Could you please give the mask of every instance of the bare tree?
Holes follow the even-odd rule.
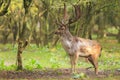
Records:
[[[28,39],[27,41],[29,34],[28,36],[27,29],[27,24],[26,26],[27,20],[27,15],[29,10],[28,10],[32,0],[24,0],[24,5],[25,13],[21,10],[19,10],[19,13],[18,13],[20,17],[18,20],[19,25],[18,30],[18,46],[17,59],[17,70],[22,70],[23,69],[22,62],[22,53],[28,44]],[[26,37],[26,35],[27,35],[27,36]]]
[[[11,0],[0,0],[0,16],[1,16],[5,15],[8,11],[8,8],[10,4]]]

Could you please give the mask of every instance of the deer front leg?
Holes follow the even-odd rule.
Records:
[[[71,72],[74,73],[76,72],[76,64],[79,56],[76,54],[72,56],[70,56],[71,66]]]
[[[74,72],[76,72],[76,66],[78,59],[79,56],[76,54],[74,56],[73,62],[74,61],[73,65],[74,63]]]
[[[72,74],[74,70],[73,69],[73,64],[74,66],[73,61],[73,56],[70,56],[70,60],[71,66],[71,72]]]

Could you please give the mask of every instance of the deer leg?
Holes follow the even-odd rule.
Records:
[[[93,61],[90,55],[88,58],[87,58],[90,63],[94,66],[94,65]],[[92,67],[88,67],[87,69],[94,68]]]
[[[87,62],[91,62],[90,63],[92,62],[87,58],[89,57],[85,58],[86,63]],[[90,67],[86,68],[87,70],[91,68],[92,68],[94,67]]]
[[[88,58],[88,59],[93,66],[94,66],[95,70],[95,73],[97,76],[98,72],[98,62],[97,58],[95,58],[91,56],[89,57]]]
[[[78,60],[79,55],[78,57],[77,53],[75,56],[74,54],[74,61],[73,59],[74,63],[73,64],[75,65],[73,66],[74,68],[74,72],[76,72],[76,64]]]
[[[98,75],[98,57],[96,56],[92,56],[92,58],[94,65],[95,70],[95,74]]]
[[[73,56],[70,56],[70,60],[71,66],[71,73],[73,73],[73,64],[74,66],[73,61]]]
[[[93,62],[94,62],[95,74],[98,75],[98,59],[96,57]]]

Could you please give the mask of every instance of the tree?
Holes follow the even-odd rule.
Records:
[[[22,70],[23,69],[22,62],[22,53],[27,45],[28,45],[28,40],[27,40],[29,35],[28,34],[27,32],[26,34],[27,30],[27,24],[26,26],[27,20],[27,15],[29,10],[28,10],[32,1],[33,0],[25,0],[23,1],[24,7],[25,12],[22,11],[24,10],[19,10],[19,15],[20,17],[18,19],[18,25],[19,23],[18,32],[18,46],[17,59],[17,70]]]
[[[11,0],[0,0],[0,16],[1,16],[5,15],[8,11],[8,10]]]

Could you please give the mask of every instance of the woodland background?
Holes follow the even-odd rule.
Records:
[[[64,11],[63,12],[64,7],[64,3],[66,4],[69,18],[75,17],[75,14],[74,9],[72,5],[80,5],[81,14],[81,18],[76,22],[71,25],[70,26],[70,31],[74,36],[78,36],[84,38],[99,40],[103,47],[103,53],[108,53],[103,55],[100,63],[102,67],[104,66],[105,69],[107,69],[108,65],[111,66],[111,64],[115,63],[114,68],[118,68],[120,63],[119,62],[119,57],[120,49],[119,51],[120,35],[120,1],[118,0],[0,0],[0,50],[1,52],[0,65],[5,66],[6,61],[4,60],[8,60],[7,65],[13,61],[15,61],[11,64],[15,64],[18,66],[14,67],[18,70],[22,70],[24,66],[25,67],[30,69],[37,66],[37,67],[41,68],[43,66],[47,66],[47,61],[52,61],[53,64],[48,65],[49,66],[55,67],[59,68],[61,65],[59,64],[64,64],[64,59],[62,62],[58,63],[59,60],[61,56],[54,53],[61,53],[58,51],[61,51],[62,56],[64,56],[62,59],[65,58],[65,61],[68,61],[65,56],[65,53],[61,46],[59,41],[59,37],[54,34],[55,30],[59,27],[56,23],[57,19],[62,20]],[[38,63],[35,57],[39,57],[37,56],[38,54],[41,59],[40,59],[43,63],[38,64]],[[25,61],[28,57],[31,58],[29,62],[28,61],[29,65],[21,60]],[[31,54],[26,54],[29,53],[34,53],[37,55]],[[112,57],[108,60],[107,56]],[[26,53],[24,54],[23,55],[23,60],[22,57],[22,53]],[[47,60],[45,61],[44,62],[44,57]],[[10,59],[9,60],[9,55],[11,55]],[[116,55],[115,55],[111,53],[116,53]],[[35,59],[32,59],[33,55]],[[83,63],[79,63],[80,66]],[[1,69],[5,69],[3,68],[1,67]],[[46,63],[45,65],[43,64]]]

